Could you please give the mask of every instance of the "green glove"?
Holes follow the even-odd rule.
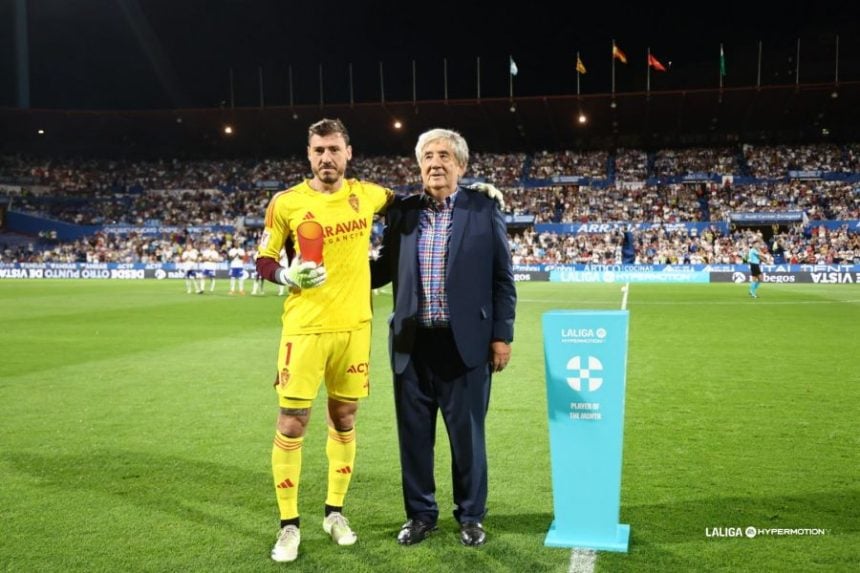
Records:
[[[496,201],[503,212],[505,209],[504,197],[501,191],[492,184],[477,182],[466,187],[486,195],[487,197]]]
[[[311,261],[302,262],[300,256],[295,256],[291,262],[289,268],[285,268],[281,267],[276,274],[276,279],[278,283],[289,287],[292,292],[297,292],[301,290],[320,286],[325,283],[327,276],[325,267]]]

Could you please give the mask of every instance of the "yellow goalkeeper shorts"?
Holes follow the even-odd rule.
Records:
[[[365,397],[369,394],[369,366],[371,327],[369,322],[364,326],[351,331],[311,334],[282,334],[279,349],[276,385],[280,407],[289,407],[286,399],[314,401],[318,393],[320,384],[324,379],[329,398],[353,400]]]

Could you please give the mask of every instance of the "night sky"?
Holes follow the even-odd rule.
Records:
[[[474,98],[477,94],[476,57],[481,58],[481,96],[508,97],[508,56],[512,54],[520,71],[513,83],[515,96],[559,95],[576,93],[575,55],[578,50],[589,72],[581,78],[582,93],[604,93],[610,90],[610,49],[612,37],[628,56],[628,65],[616,64],[617,91],[644,91],[646,48],[671,69],[651,76],[651,90],[715,87],[719,78],[719,44],[726,45],[726,87],[755,84],[758,42],[763,41],[762,84],[794,82],[797,37],[801,38],[801,82],[832,82],[835,74],[835,39],[839,33],[840,80],[860,80],[860,4],[853,2],[731,2],[686,3],[683,9],[653,2],[521,3],[517,9],[504,9],[491,2],[364,2],[360,3],[229,0],[35,0],[27,2],[31,108],[140,109],[230,105],[230,71],[232,67],[235,106],[259,105],[258,75],[262,69],[265,105],[289,105],[289,71],[292,67],[294,104],[318,104],[320,99],[320,64],[323,72],[323,99],[328,103],[349,101],[349,64],[353,67],[355,102],[380,101],[379,61],[383,62],[385,100],[412,100],[412,60],[417,68],[417,99],[443,99],[443,57],[448,59],[448,98]],[[15,0],[0,0],[0,106],[17,107],[15,20]]]

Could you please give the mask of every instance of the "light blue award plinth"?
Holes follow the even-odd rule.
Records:
[[[628,552],[630,526],[619,523],[626,366],[629,315],[627,311],[559,311],[546,312],[542,317],[545,358],[552,475],[554,520],[545,539],[545,546],[572,547]]]

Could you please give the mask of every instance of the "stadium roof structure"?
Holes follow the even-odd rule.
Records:
[[[309,124],[323,117],[340,117],[350,130],[354,150],[362,155],[411,154],[418,135],[429,128],[444,127],[460,130],[474,151],[499,152],[569,149],[578,150],[628,148],[651,149],[743,143],[763,144],[860,141],[860,81],[838,83],[788,85],[734,88],[559,96],[347,104],[140,111],[71,111],[0,109],[0,152],[52,155],[151,157],[272,157],[303,154]],[[232,134],[223,133],[226,125],[232,126]],[[580,113],[588,119],[580,124]]]

